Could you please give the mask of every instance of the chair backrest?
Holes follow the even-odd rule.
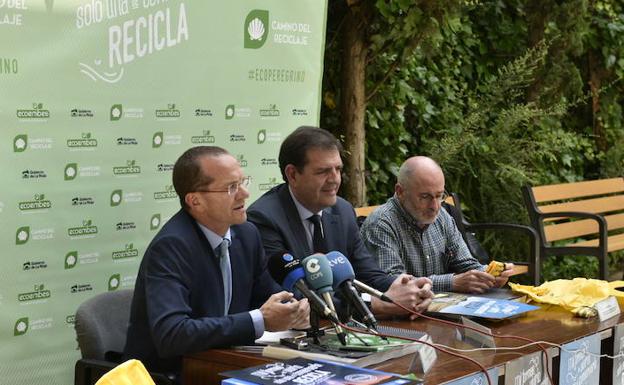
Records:
[[[75,318],[75,328],[79,347],[83,358],[104,360],[106,352],[123,352],[129,320],[131,302],[133,295],[133,289],[123,289],[99,294],[85,301],[78,307]]]
[[[466,219],[463,214],[459,197],[456,193],[451,192],[447,198],[442,204],[442,206],[453,218],[470,252],[480,263],[485,264],[489,263],[490,258],[488,253],[482,246],[473,233],[467,230],[467,228],[470,224]]]

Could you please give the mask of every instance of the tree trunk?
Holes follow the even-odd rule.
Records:
[[[602,80],[604,76],[604,72],[602,68],[602,64],[600,58],[600,53],[595,51],[594,49],[588,49],[588,55],[589,77],[590,75],[589,85],[591,90],[592,100],[592,122],[594,138],[597,147],[599,151],[604,152],[608,150],[608,145],[606,137],[606,133],[602,122],[599,118],[600,106],[600,89],[602,85]]]
[[[365,93],[366,61],[368,50],[366,39],[366,1],[361,3],[351,6],[346,16],[342,38],[342,56],[341,119],[345,134],[345,146],[346,154],[345,171],[347,176],[344,185],[345,196],[355,207],[366,206],[365,153],[365,116],[366,108]]]

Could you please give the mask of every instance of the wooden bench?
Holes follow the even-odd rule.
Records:
[[[461,234],[473,255],[482,263],[487,264],[490,259],[489,255],[484,251],[476,238],[474,232],[482,230],[509,230],[522,233],[528,237],[529,241],[530,254],[528,258],[528,262],[513,262],[515,266],[514,271],[512,275],[529,273],[533,284],[539,286],[540,269],[537,263],[539,255],[539,238],[537,233],[532,227],[517,224],[499,223],[471,223],[467,221],[463,214],[459,197],[456,193],[450,193],[448,197],[445,201],[447,205],[444,207],[454,219]],[[355,208],[356,215],[358,219],[358,223],[362,223],[364,219],[380,206],[377,205]]]
[[[538,186],[524,186],[523,193],[531,222],[540,235],[540,261],[550,256],[567,255],[585,255],[597,257],[599,262],[599,279],[608,279],[608,253],[624,249],[624,177],[608,179]]]

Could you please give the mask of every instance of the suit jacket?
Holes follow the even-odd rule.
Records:
[[[301,219],[289,191],[287,184],[282,184],[269,190],[250,206],[248,210],[248,219],[255,224],[260,232],[267,257],[289,253],[300,260],[312,254]],[[382,271],[369,253],[361,239],[354,211],[352,205],[342,198],[338,197],[336,204],[323,210],[322,221],[326,242],[329,250],[342,252],[351,262],[357,279],[381,291],[386,291],[395,278]]]
[[[180,210],[165,225],[150,243],[141,262],[135,286],[126,345],[124,351],[126,358],[138,358],[151,370],[169,372],[180,372],[182,355],[217,347],[250,344],[255,340],[255,331],[249,311],[260,307],[270,295],[280,290],[268,274],[260,237],[256,228],[250,223],[232,226],[230,252],[232,275],[232,299],[228,315],[223,314],[224,303],[223,282],[219,263],[208,241],[196,222],[186,211]]]

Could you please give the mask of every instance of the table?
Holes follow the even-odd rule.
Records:
[[[600,323],[597,318],[591,319],[578,318],[556,306],[544,305],[539,309],[519,318],[497,322],[481,322],[486,326],[492,329],[495,333],[521,336],[537,341],[541,340],[559,344],[563,344],[599,332],[603,341],[603,352],[608,350],[613,327],[624,321],[624,313]],[[203,352],[184,356],[182,377],[185,385],[219,384],[222,378],[217,374],[222,371],[240,369],[273,361],[254,353],[242,352],[231,349],[214,349]],[[475,348],[474,346],[457,339],[457,328],[429,320],[421,319],[413,321],[404,320],[385,320],[381,323],[390,326],[413,329],[429,333],[434,343],[465,349]],[[477,372],[479,368],[470,362],[438,352],[438,358],[425,377],[425,384],[439,384]],[[489,351],[462,353],[476,360],[488,368],[500,366],[519,357],[540,350],[535,345],[520,350],[499,352]],[[411,355],[377,364],[373,368],[385,371],[406,374],[411,361]],[[497,347],[510,346],[520,346],[527,343],[521,341],[496,338]],[[601,384],[610,383],[610,372],[604,378]],[[609,362],[605,362],[605,366],[602,371],[610,371]],[[553,372],[558,372],[558,365],[554,365]]]

